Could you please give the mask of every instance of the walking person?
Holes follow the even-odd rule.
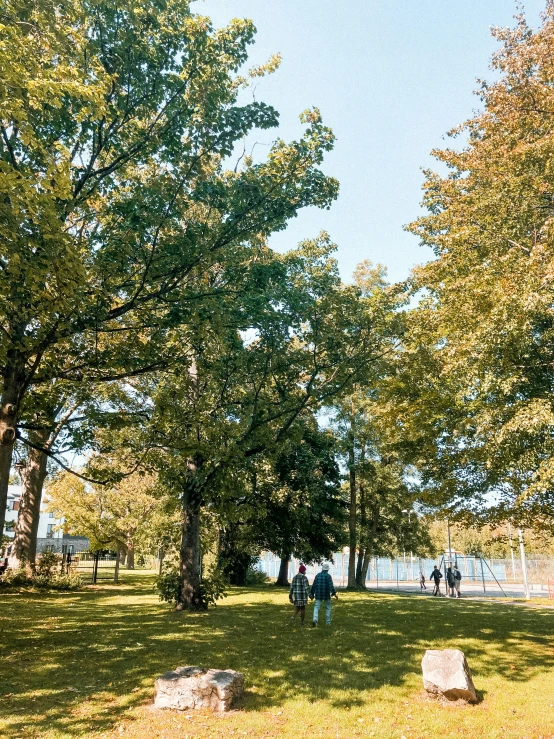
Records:
[[[442,577],[442,574],[436,565],[433,571],[431,574],[430,579],[434,581],[434,586],[432,596],[441,596],[440,585],[440,581]]]
[[[457,598],[458,596],[455,586],[456,581],[453,573],[452,566],[448,566],[446,575],[447,581],[447,597],[453,597]]]
[[[310,597],[315,600],[312,626],[316,627],[318,623],[319,612],[322,602],[325,606],[326,625],[330,625],[331,621],[331,596],[334,596],[338,601],[338,596],[334,587],[332,579],[329,573],[329,564],[324,563],[321,570],[316,576],[312,585],[310,593]]]
[[[421,570],[419,579],[420,585],[420,590],[422,591],[427,589],[426,586],[426,581],[424,573]]]
[[[301,563],[298,573],[293,577],[289,593],[289,600],[295,607],[295,612],[290,621],[295,620],[297,615],[300,614],[300,624],[304,626],[305,615],[305,611],[309,596],[310,590],[309,582],[305,574],[307,568]]]
[[[453,571],[455,581],[455,585],[457,596],[458,597],[460,597],[461,583],[462,576],[460,571],[459,570],[455,564]]]

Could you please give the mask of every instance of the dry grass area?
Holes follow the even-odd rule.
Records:
[[[547,609],[393,594],[344,594],[335,609],[333,626],[315,629],[290,626],[287,594],[270,586],[254,589],[233,589],[230,596],[207,615],[177,614],[158,601],[152,590],[152,576],[136,573],[118,586],[101,586],[67,594],[0,592],[0,736],[12,739],[94,737],[148,739],[196,739],[243,737],[300,737],[402,739],[477,737],[512,739],[554,737],[554,611]],[[246,673],[247,693],[243,706],[224,716],[194,713],[155,712],[150,708],[154,677],[168,669],[188,664],[237,669]],[[428,699],[421,688],[420,660],[426,648],[458,647],[466,653],[482,701],[474,707],[445,706]]]

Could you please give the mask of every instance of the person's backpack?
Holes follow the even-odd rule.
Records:
[[[455,573],[455,579],[461,582],[462,576],[459,570],[458,569]]]

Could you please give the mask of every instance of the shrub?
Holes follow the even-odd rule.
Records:
[[[50,578],[49,578],[45,587],[55,590],[64,591],[79,589],[83,584],[82,578],[77,573],[70,571],[67,573],[61,573],[55,574]]]
[[[155,579],[155,589],[159,592],[159,600],[171,603],[177,603],[179,598],[181,585],[181,580],[177,569],[171,568]]]
[[[83,584],[80,576],[76,572],[62,573],[56,571],[61,559],[58,555],[52,552],[44,552],[38,561],[34,572],[28,564],[23,563],[17,568],[10,568],[5,572],[0,580],[0,585],[10,587],[33,587],[63,591],[78,589]]]
[[[246,586],[259,586],[263,585],[267,583],[269,579],[267,575],[263,572],[251,566],[248,570],[246,576]]]
[[[226,583],[222,574],[220,571],[214,568],[208,577],[203,579],[201,583],[201,595],[203,602],[207,605],[216,605],[216,601],[225,597],[226,597]]]
[[[10,568],[5,571],[1,578],[0,583],[5,586],[20,587],[29,585],[32,577],[32,572],[29,566],[23,563],[16,568]]]
[[[54,552],[50,551],[46,551],[41,553],[38,559],[35,568],[36,575],[48,579],[54,576],[54,572],[59,569],[61,562],[61,556]]]
[[[178,603],[181,591],[182,582],[177,566],[170,566],[155,580],[155,588],[158,592],[159,600],[171,603]],[[212,605],[216,605],[216,601],[226,596],[225,590],[226,584],[222,575],[218,570],[213,569],[208,576],[202,580],[200,589],[202,602],[205,606]]]

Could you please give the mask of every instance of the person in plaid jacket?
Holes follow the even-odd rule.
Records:
[[[293,577],[289,593],[289,599],[291,603],[293,603],[296,609],[292,620],[294,620],[299,613],[300,615],[300,622],[303,626],[305,617],[305,609],[308,601],[309,593],[309,582],[305,574],[306,568],[302,563],[299,567],[299,572]]]
[[[316,575],[310,593],[310,598],[315,598],[315,602],[312,627],[317,627],[319,611],[322,603],[325,603],[326,615],[326,625],[330,625],[331,621],[331,596],[334,596],[338,601],[338,596],[335,590],[331,576],[329,573],[329,564],[325,563],[322,566],[322,571]]]

